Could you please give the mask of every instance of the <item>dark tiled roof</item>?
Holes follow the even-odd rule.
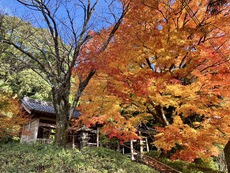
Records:
[[[81,114],[78,110],[75,110],[73,115],[72,118],[77,118],[82,115]]]
[[[41,101],[33,99],[26,97],[25,96],[22,100],[22,102],[26,108],[30,110],[31,111],[35,111],[48,113],[55,114],[55,111],[53,106],[52,103],[48,102]]]
[[[33,99],[26,97],[25,96],[22,100],[22,104],[30,111],[41,112],[53,114],[55,114],[55,111],[52,103],[50,102],[46,102]],[[76,118],[80,116],[81,115],[79,111],[75,111],[73,117]]]

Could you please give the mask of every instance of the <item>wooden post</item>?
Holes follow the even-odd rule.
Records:
[[[120,142],[118,138],[117,143],[117,151],[120,152]]]
[[[98,126],[97,128],[96,135],[96,142],[98,148],[100,144],[99,141],[100,130]]]
[[[72,133],[72,148],[75,149],[75,135],[73,130]]]
[[[133,141],[134,140],[130,140],[130,148],[131,156],[131,160],[135,160],[134,155]]]
[[[125,154],[125,150],[123,145],[122,148],[122,154]]]
[[[146,136],[145,140],[146,144],[146,149],[148,153],[149,151],[149,149],[148,140]]]
[[[143,139],[140,139],[140,157],[141,159],[143,155],[144,143]]]
[[[30,120],[28,126],[28,128],[27,128],[31,134],[31,119]],[[29,141],[30,135],[29,137],[30,133],[28,136],[27,134],[27,140],[26,138],[27,142],[31,142]]]
[[[32,129],[31,128],[32,132],[32,136],[33,135],[30,140],[31,142],[36,143],[38,134],[39,124],[39,119],[34,119],[31,123],[30,125]]]
[[[23,137],[24,135],[23,134],[25,130],[25,125],[23,125],[22,130],[21,138],[20,139],[20,143],[24,142],[23,139],[24,141]],[[27,137],[26,136],[26,138],[27,138]]]

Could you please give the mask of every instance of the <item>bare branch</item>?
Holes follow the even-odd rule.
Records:
[[[124,17],[127,13],[129,9],[129,3],[125,4],[123,6],[123,11],[118,20],[111,31],[107,39],[104,43],[100,51],[101,52],[105,50],[113,37],[115,33],[119,27],[122,22]]]
[[[89,71],[88,76],[83,80],[85,81],[80,81],[79,88],[78,86],[78,91],[76,92],[74,101],[72,106],[70,110],[69,116],[69,120],[70,120],[74,113],[74,111],[76,107],[81,95],[82,95],[82,93],[88,84],[89,82],[96,72],[96,70],[90,70],[90,73]]]
[[[13,46],[14,47],[21,52],[29,57],[37,63],[38,63],[39,66],[43,69],[44,69],[44,70],[48,75],[49,73],[46,69],[44,65],[45,64],[43,64],[35,57],[30,53],[26,51],[22,48],[16,44],[8,40],[2,39],[1,41],[4,43],[6,43]]]

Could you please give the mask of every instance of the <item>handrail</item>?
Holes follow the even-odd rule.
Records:
[[[42,144],[50,144],[54,141],[51,139],[41,138],[37,138],[36,141],[37,143]]]
[[[144,154],[134,149],[132,150],[135,151],[140,156],[138,161],[146,164],[157,170],[161,171],[163,173],[183,173],[175,169],[174,168],[167,165],[154,158],[149,156],[143,155]],[[122,145],[130,149],[130,150],[132,149],[128,146],[124,144]]]

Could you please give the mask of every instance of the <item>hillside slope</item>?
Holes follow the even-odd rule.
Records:
[[[149,167],[145,165],[140,164],[133,162],[125,156],[119,153],[109,149],[103,148],[84,148],[81,152],[75,149],[73,150],[65,150],[61,148],[55,147],[51,145],[37,145],[15,144],[0,144],[0,173],[17,172],[25,173],[23,172],[38,173],[48,172],[79,173],[77,172],[86,173],[138,173],[155,173],[158,172]]]

